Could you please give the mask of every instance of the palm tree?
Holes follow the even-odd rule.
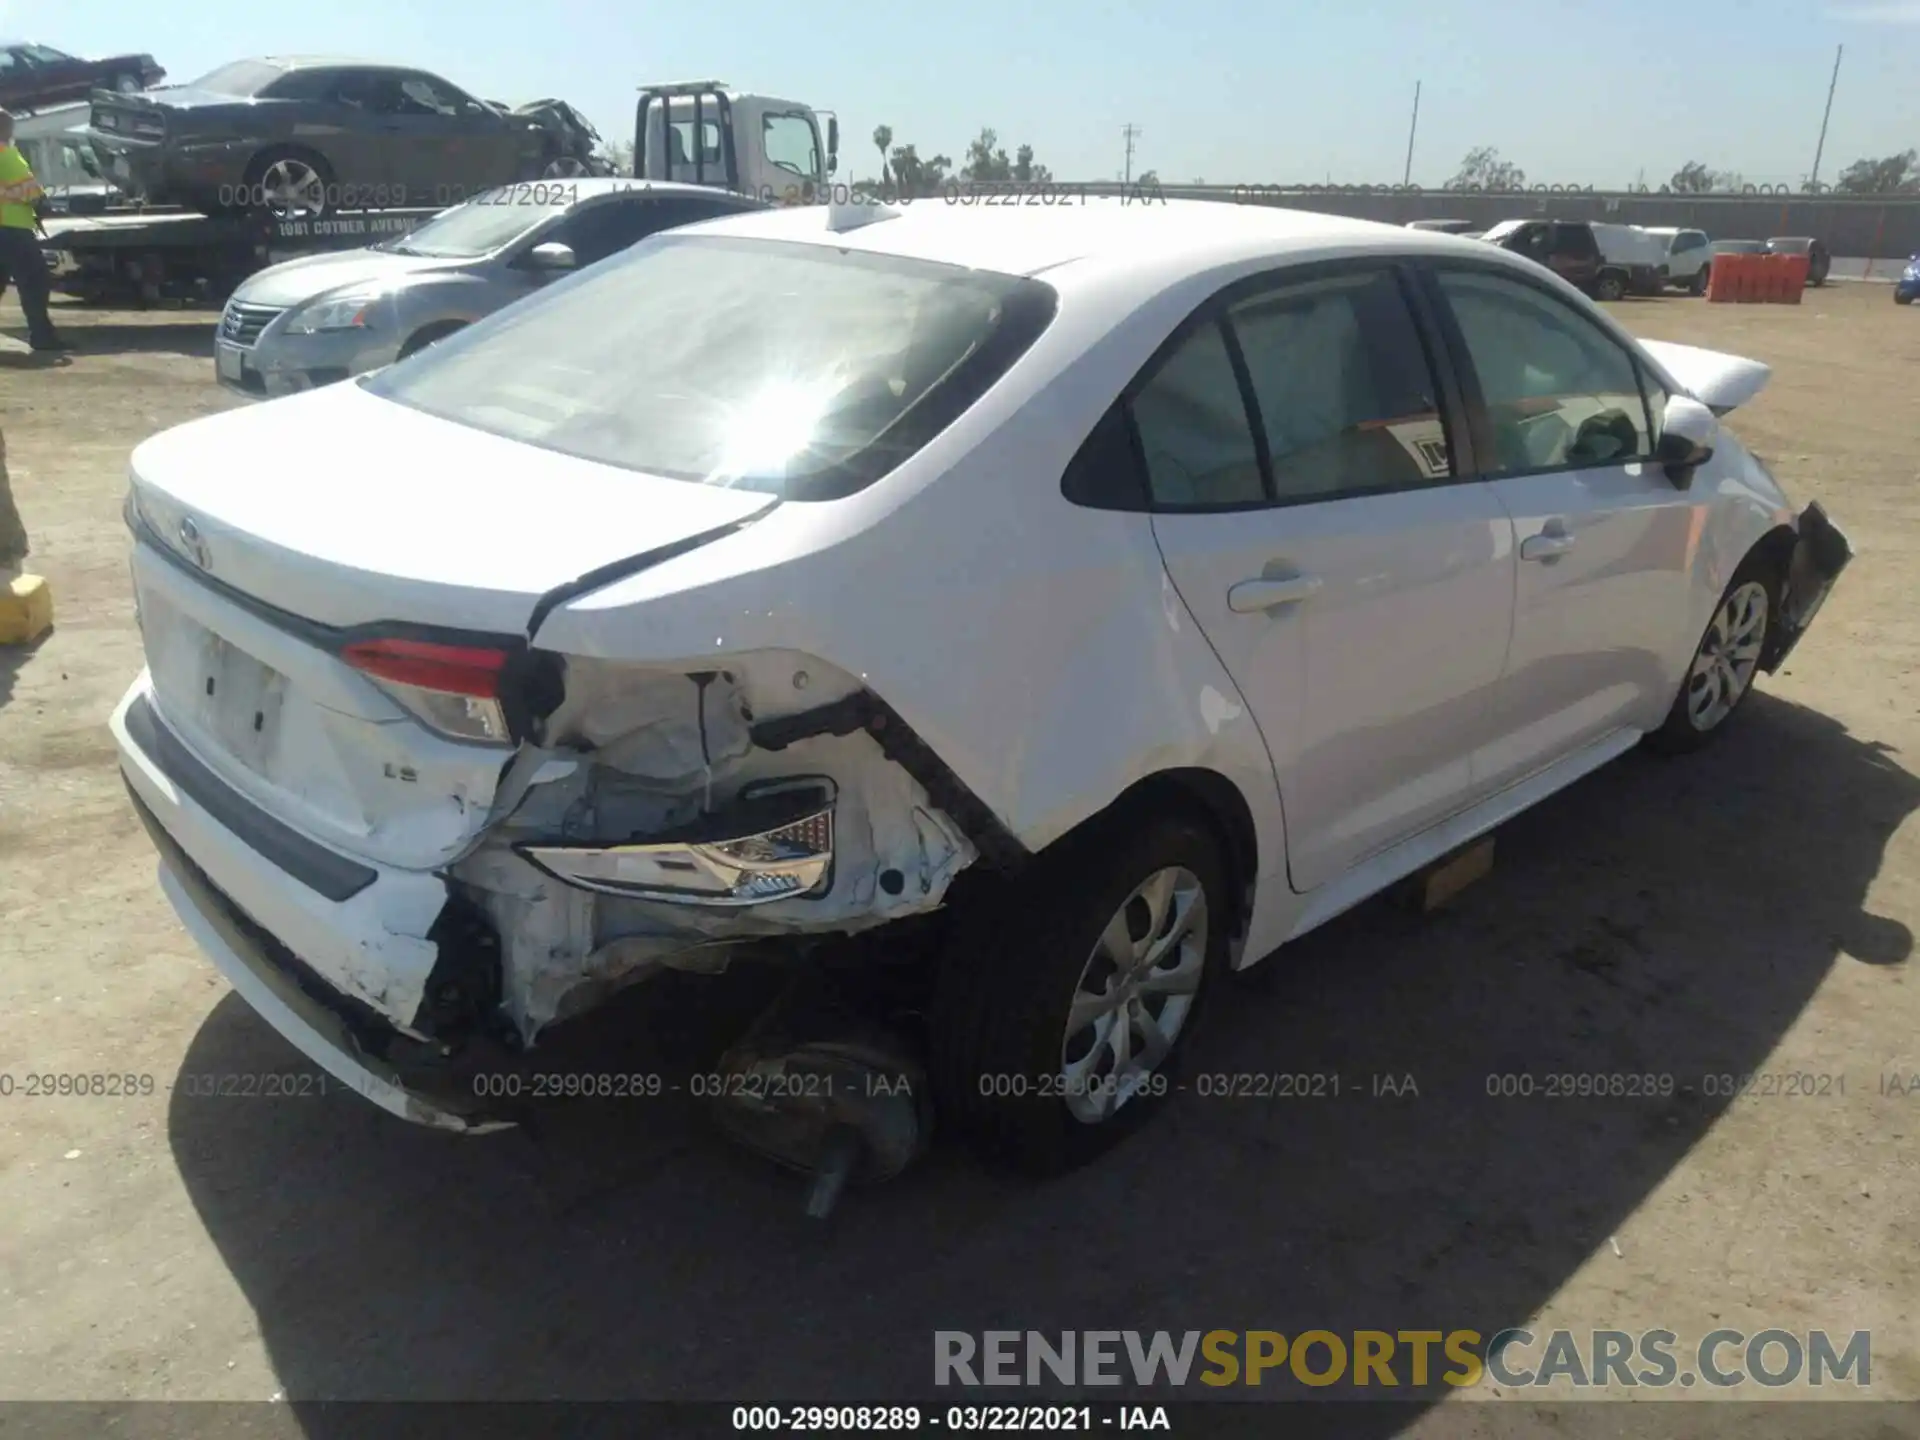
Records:
[[[876,127],[872,139],[881,155],[882,163],[880,177],[880,182],[884,187],[889,181],[887,157],[892,141],[893,133],[890,127],[884,124]]]

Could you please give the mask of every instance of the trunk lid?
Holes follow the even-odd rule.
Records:
[[[159,539],[228,587],[307,620],[336,627],[395,622],[521,636],[544,594],[617,562],[728,530],[779,503],[770,495],[647,475],[564,455],[450,422],[374,396],[351,382],[190,422],[146,441],[133,453],[131,482],[135,503]],[[190,521],[198,540],[183,543],[179,530]]]
[[[459,632],[454,643],[517,645],[546,594],[661,549],[693,546],[778,504],[776,497],[620,471],[471,430],[366,394],[350,383],[189,423],[146,442],[132,456],[131,505],[138,528],[132,567],[140,625],[158,715],[220,777],[254,804],[338,851],[404,869],[436,869],[459,857],[517,791],[540,752],[439,735],[341,657],[355,626]]]
[[[89,129],[93,136],[151,141],[164,137],[166,130],[166,109],[147,94],[97,91],[90,102]],[[174,92],[158,92],[171,96]],[[232,97],[224,97],[229,104]]]

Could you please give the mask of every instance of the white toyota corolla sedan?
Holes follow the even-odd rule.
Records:
[[[187,928],[244,997],[295,1046],[395,1114],[456,1129],[498,1124],[501,1093],[471,1076],[526,1063],[614,990],[664,971],[711,969],[744,950],[804,965],[858,931],[945,938],[929,950],[928,1068],[942,1113],[1007,1155],[1042,1168],[1086,1159],[1151,1112],[1223,972],[1246,966],[1645,741],[1674,752],[1712,740],[1801,637],[1851,552],[1818,506],[1800,511],[1720,420],[1767,381],[1759,362],[1635,338],[1540,266],[1473,241],[1280,209],[1201,203],[966,207],[938,202],[754,213],[659,236],[370,378],[169,429],[133,453],[128,514],[146,666],[111,719],[127,784],[162,853],[161,883]]]

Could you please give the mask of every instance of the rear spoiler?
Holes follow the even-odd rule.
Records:
[[[1642,348],[1688,393],[1719,415],[1724,415],[1754,398],[1764,389],[1772,374],[1771,367],[1760,361],[1673,342],[1641,341]]]

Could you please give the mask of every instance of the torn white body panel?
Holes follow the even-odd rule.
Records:
[[[755,747],[751,726],[849,696],[860,688],[851,678],[803,655],[765,654],[728,660],[728,670],[697,681],[684,673],[574,661],[568,670],[566,699],[548,720],[552,748],[524,753],[513,769],[535,775],[518,801],[448,873],[486,912],[501,932],[503,1006],[525,1039],[661,968],[720,969],[731,944],[793,936],[849,934],[939,906],[952,879],[978,856],[959,826],[866,733],[812,736],[773,752]],[[810,776],[830,781],[834,792],[831,867],[824,889],[741,908],[679,903],[597,892],[549,874],[515,851],[518,844],[637,842],[723,812],[749,786]]]
[[[152,703],[151,677],[143,673],[116,709],[110,725],[120,745],[121,773],[137,798],[196,861],[210,879],[247,914],[301,958],[314,973],[348,997],[375,1010],[404,1031],[414,1024],[439,947],[427,936],[446,903],[448,882],[437,874],[373,866],[373,882],[341,903],[333,902],[302,885],[288,883],[286,873],[252,847],[230,843],[221,820],[185,791],[128,732],[128,716],[136,707]]]
[[[329,846],[381,866],[423,870],[446,863],[467,848],[489,821],[510,748],[457,743],[427,731],[382,691],[335,656],[244,609],[142,544],[132,554],[132,570],[154,701],[169,725],[220,778],[254,803]]]

